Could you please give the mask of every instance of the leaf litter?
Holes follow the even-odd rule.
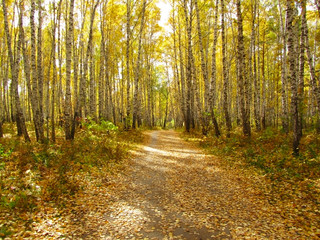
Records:
[[[295,225],[295,219],[288,218],[284,209],[267,201],[263,193],[256,188],[253,180],[239,171],[221,167],[221,160],[214,156],[206,154],[192,144],[182,140],[177,132],[161,130],[146,132],[146,143],[141,145],[131,152],[133,158],[127,162],[127,167],[116,174],[103,179],[99,177],[87,179],[79,173],[77,177],[87,184],[85,190],[69,200],[68,205],[64,210],[49,208],[46,214],[36,217],[43,219],[33,226],[37,231],[32,236],[39,239],[317,239],[317,232],[307,232]]]

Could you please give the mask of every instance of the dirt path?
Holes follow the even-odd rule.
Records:
[[[103,239],[287,239],[300,237],[296,230],[289,230],[277,209],[269,205],[259,193],[255,192],[243,178],[220,168],[218,159],[205,154],[195,147],[179,138],[178,133],[171,131],[154,131],[148,133],[149,142],[135,153],[136,157],[127,176],[123,178],[120,191],[111,193],[113,196],[103,217],[105,222],[103,228],[105,232]]]

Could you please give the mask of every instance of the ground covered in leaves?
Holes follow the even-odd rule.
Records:
[[[266,198],[264,192],[255,186],[257,180],[262,182],[263,179],[249,177],[245,175],[238,169],[226,168],[222,160],[210,155],[206,154],[191,144],[181,140],[175,131],[155,131],[148,133],[150,141],[135,153],[136,157],[132,163],[131,170],[120,180],[119,186],[108,204],[108,209],[104,219],[106,219],[103,238],[110,239],[129,239],[133,238],[140,239],[305,239],[318,238],[316,231],[308,231],[294,223],[300,219],[286,218],[283,207],[270,203]]]
[[[97,207],[96,215],[103,212],[103,208],[98,208],[95,197],[99,193],[106,194],[106,189],[111,187],[113,177],[123,171],[124,164],[128,159],[128,151],[133,148],[135,143],[142,141],[142,134],[138,131],[120,131],[111,122],[102,122],[98,124],[91,121],[82,124],[82,128],[77,132],[75,140],[71,142],[64,140],[62,127],[57,129],[57,138],[54,144],[49,143],[42,144],[36,143],[32,126],[28,126],[32,139],[32,143],[26,143],[15,135],[15,126],[11,124],[6,124],[4,138],[0,139],[0,239],[69,239],[73,232],[79,230],[78,219],[80,215],[78,202],[84,199],[85,212]],[[73,217],[74,213],[78,217]]]
[[[240,129],[235,130],[229,139],[223,137],[217,138],[211,135],[204,137],[201,133],[193,132],[188,134],[184,133],[184,138],[190,142],[196,143],[205,149],[205,152],[212,154],[220,158],[224,168],[234,171],[241,171],[241,175],[246,176],[248,183],[263,195],[264,197],[271,205],[276,207],[289,228],[298,230],[301,235],[299,239],[320,239],[320,139],[318,134],[311,130],[305,132],[300,144],[300,155],[297,157],[292,155],[292,136],[270,127],[262,132],[254,132],[250,139],[243,137]]]
[[[1,208],[0,218],[1,234],[6,235],[8,239],[28,238],[33,239],[317,239],[319,235],[319,211],[306,200],[304,209],[293,213],[296,202],[303,202],[304,195],[296,195],[297,201],[285,200],[286,204],[275,201],[275,192],[272,199],[267,190],[277,182],[271,182],[268,177],[250,169],[244,169],[241,164],[225,164],[231,159],[230,155],[225,154],[226,159],[208,154],[189,141],[205,143],[203,139],[188,135],[189,142],[182,140],[176,131],[146,131],[144,143],[137,146],[130,145],[127,139],[140,139],[140,135],[135,132],[120,134],[106,133],[97,127],[89,127],[71,148],[65,144],[49,148],[46,152],[53,152],[58,165],[50,163],[50,157],[42,158],[43,151],[27,150],[23,151],[16,146],[12,152],[4,149],[2,154],[8,154],[8,159],[22,159],[33,151],[39,162],[40,169],[13,165],[12,161],[2,158],[1,183]],[[20,175],[23,180],[21,185],[17,185],[14,177]],[[130,156],[130,160],[125,161],[126,156]],[[4,182],[12,179],[12,184]],[[49,165],[45,167],[45,158]],[[14,167],[19,172],[14,174]],[[71,163],[62,160],[67,158]],[[33,179],[29,184],[28,179]]]

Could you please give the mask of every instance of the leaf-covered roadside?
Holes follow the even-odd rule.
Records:
[[[71,142],[63,140],[62,129],[60,129],[61,137],[57,139],[56,144],[25,143],[12,136],[11,132],[6,132],[6,137],[0,140],[0,239],[5,238],[45,237],[54,238],[63,237],[64,232],[70,232],[67,228],[70,224],[65,216],[73,210],[72,203],[77,201],[88,188],[93,184],[97,187],[109,184],[115,174],[122,170],[124,161],[128,158],[128,151],[134,147],[134,143],[141,141],[143,135],[138,131],[121,132],[112,123],[106,122],[99,124],[90,121],[83,124],[82,129],[77,134],[77,138]],[[5,129],[14,129],[9,126]]]
[[[194,132],[183,136],[189,141],[197,143],[211,153],[219,157],[226,168],[234,170],[246,175],[249,181],[247,187],[253,187],[259,192],[273,205],[277,207],[281,215],[287,222],[288,226],[308,232],[316,238],[320,236],[320,139],[319,134],[309,133],[301,140],[300,157],[294,157],[291,153],[291,137],[272,128],[268,128],[266,131],[259,133],[254,133],[251,138],[246,138],[242,136],[239,130],[232,133],[231,138],[217,138],[213,136],[203,137],[200,133]]]

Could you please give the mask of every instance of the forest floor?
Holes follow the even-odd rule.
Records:
[[[182,140],[176,131],[147,131],[145,143],[139,146],[133,153],[133,158],[126,172],[110,180],[107,189],[92,187],[76,201],[70,216],[74,226],[65,229],[67,238],[80,239],[306,239],[317,238],[316,233],[307,233],[293,225],[290,220],[285,218],[282,214],[283,210],[268,202],[261,191],[256,186],[256,180],[244,175],[239,169],[227,169],[219,158],[206,154],[193,144]]]
[[[80,134],[73,146],[61,145],[61,155],[53,155],[52,159],[62,159],[57,168],[58,172],[69,164],[68,171],[63,170],[62,176],[68,176],[68,181],[64,178],[56,180],[54,173],[56,168],[47,163],[51,158],[44,158],[45,166],[30,168],[30,164],[42,152],[47,153],[51,149],[32,154],[33,158],[23,160],[28,163],[23,165],[21,175],[26,182],[33,178],[34,184],[30,182],[28,189],[39,186],[43,192],[50,191],[49,199],[58,194],[64,198],[56,202],[48,201],[41,194],[31,202],[24,202],[26,198],[21,194],[13,200],[1,199],[6,210],[0,214],[0,230],[0,239],[2,234],[8,236],[4,239],[217,239],[318,239],[320,235],[317,212],[311,209],[307,203],[303,207],[303,215],[295,207],[292,214],[288,216],[286,206],[270,201],[263,186],[271,185],[263,176],[236,166],[231,168],[221,156],[217,157],[198,147],[198,142],[186,141],[182,139],[180,133],[172,130],[144,131],[144,137],[142,143],[128,146],[127,140],[140,138],[138,133],[128,133],[120,138],[109,135],[97,137],[89,131]],[[3,183],[13,178],[13,162],[4,162],[2,174]],[[17,182],[12,179],[12,183],[4,185],[3,192],[23,192],[26,184],[17,187]],[[10,159],[22,159],[30,153],[23,147],[24,151],[13,152]],[[44,172],[43,180],[37,182],[35,177],[28,176],[38,169]],[[68,191],[64,194],[60,189],[65,186],[69,189],[73,185],[78,186],[72,195]],[[12,203],[28,206],[31,210],[23,211]],[[102,158],[111,152],[115,154]],[[306,217],[310,222],[306,225]],[[106,160],[106,165],[101,163]]]

